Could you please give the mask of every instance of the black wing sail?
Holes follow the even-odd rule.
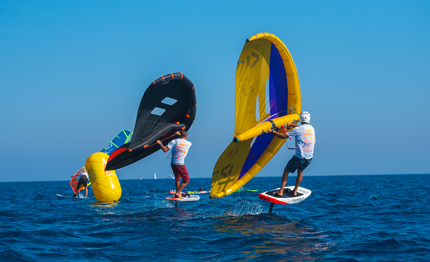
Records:
[[[105,170],[113,170],[127,166],[151,154],[160,149],[159,145],[155,144],[157,140],[161,140],[165,144],[178,137],[174,135],[176,131],[189,130],[194,121],[196,114],[196,97],[194,85],[186,76],[181,73],[172,73],[161,77],[151,83],[143,95],[138,111],[135,125],[131,142],[124,145],[111,154]]]

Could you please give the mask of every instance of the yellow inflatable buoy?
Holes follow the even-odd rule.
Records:
[[[94,195],[97,201],[106,202],[110,202],[119,200],[122,192],[120,184],[117,176],[115,171],[104,171],[109,157],[106,153],[99,152],[91,155],[86,161],[85,165],[91,181]]]

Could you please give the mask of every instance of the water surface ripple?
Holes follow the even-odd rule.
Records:
[[[174,188],[174,181],[170,179],[146,180],[121,180],[123,195],[119,202],[111,204],[97,203],[91,191],[89,199],[57,198],[56,194],[72,196],[68,182],[24,182],[0,183],[2,209],[0,213],[0,261],[96,261],[322,261],[430,261],[430,175],[381,175],[377,176],[344,176],[304,177],[302,186],[312,190],[312,195],[302,203],[287,206],[275,205],[272,214],[268,214],[269,204],[259,199],[257,192],[241,192],[219,199],[210,200],[207,195],[202,195],[199,202],[179,204],[178,208],[164,200],[168,190]],[[247,184],[246,188],[264,191],[278,187],[280,177],[257,177]],[[192,179],[187,189],[210,188],[211,179]],[[288,184],[293,185],[295,177],[291,177]]]

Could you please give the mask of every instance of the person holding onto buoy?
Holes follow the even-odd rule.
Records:
[[[163,151],[167,152],[172,149],[171,167],[175,176],[175,183],[176,189],[175,198],[182,198],[182,191],[190,181],[188,172],[185,166],[184,161],[185,158],[188,153],[189,148],[191,147],[192,143],[186,140],[188,137],[186,130],[180,132],[176,130],[176,134],[180,136],[180,138],[175,139],[169,142],[166,148],[159,139],[157,142],[160,146]],[[182,183],[179,182],[182,177]]]
[[[283,196],[285,186],[287,182],[289,173],[294,173],[297,169],[297,176],[294,190],[290,193],[294,196],[297,196],[297,191],[302,180],[303,172],[310,163],[312,162],[315,142],[315,131],[313,127],[309,124],[310,120],[310,115],[307,111],[303,111],[300,116],[301,125],[299,126],[289,123],[287,124],[286,128],[295,127],[292,131],[285,133],[280,133],[273,129],[270,131],[277,137],[283,139],[287,139],[290,137],[295,137],[295,154],[290,160],[286,166],[282,177],[280,189],[278,193],[279,196]]]

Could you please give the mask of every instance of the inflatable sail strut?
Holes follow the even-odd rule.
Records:
[[[106,202],[118,201],[121,197],[122,191],[118,178],[115,171],[105,171],[105,169],[109,155],[103,152],[99,152],[91,155],[86,161],[86,168],[92,182],[92,186],[94,195],[97,201]]]
[[[271,129],[278,129],[293,121],[298,121],[301,110],[301,96],[298,75],[292,58],[288,50],[281,40],[271,33],[261,33],[251,37],[247,40],[237,63],[235,90],[235,124],[234,139],[218,159],[213,171],[211,189],[211,198],[219,198],[232,193],[239,189],[254,177],[273,157],[284,143],[284,141],[267,132]],[[286,132],[283,128],[278,132]]]

